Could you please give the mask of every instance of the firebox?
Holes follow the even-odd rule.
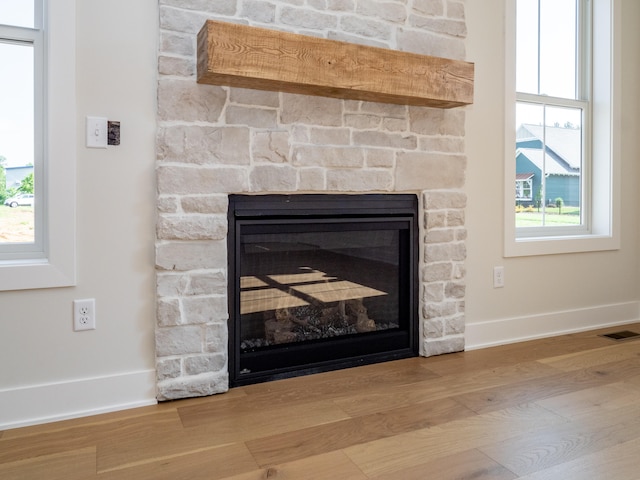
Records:
[[[417,330],[418,201],[416,196],[404,194],[374,194],[360,195],[301,194],[297,195],[230,195],[229,201],[229,374],[231,387],[414,356],[418,355]]]

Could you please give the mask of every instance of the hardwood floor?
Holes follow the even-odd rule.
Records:
[[[636,455],[640,448],[640,338],[614,342],[598,334],[625,329],[640,332],[640,323],[621,328],[582,333],[475,351],[428,358],[416,358],[238,388],[222,395],[164,403],[156,406],[0,432],[0,475],[1,479],[127,480],[164,479],[251,480],[265,479],[338,480],[489,479],[493,480],[594,479],[626,480],[640,478]]]

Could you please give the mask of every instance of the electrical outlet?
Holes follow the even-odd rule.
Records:
[[[502,288],[505,286],[504,271],[504,267],[502,266],[495,266],[493,270],[493,287],[496,288]]]
[[[81,300],[74,300],[73,307],[74,331],[91,330],[96,329],[95,306],[95,299],[85,299]]]

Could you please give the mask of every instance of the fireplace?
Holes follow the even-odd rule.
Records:
[[[158,400],[169,400],[223,393],[232,385],[415,354],[426,357],[464,350],[466,277],[465,108],[443,109],[260,90],[196,83],[196,35],[208,19],[458,60],[465,60],[464,2],[457,1],[395,2],[391,12],[383,1],[375,11],[356,10],[351,2],[313,2],[276,2],[255,2],[247,9],[242,1],[204,2],[177,0],[160,4],[157,149],[156,312],[155,344]],[[285,256],[276,249],[295,242],[290,257],[309,254],[362,265],[368,264],[375,273],[354,278],[352,268],[332,271],[330,261],[317,265],[302,261],[293,278],[288,271],[264,272],[255,267],[241,286],[240,259],[229,264],[230,251],[236,258],[236,229],[247,233],[245,251],[269,249],[272,258]],[[241,311],[240,300],[229,299],[244,288],[247,296],[277,293],[290,303],[307,303],[274,308],[245,313],[251,320],[244,334],[234,322]],[[321,282],[334,287],[340,282],[353,288],[369,289],[348,301],[316,299]],[[418,215],[372,204],[377,195],[399,203],[405,194],[418,199]],[[360,313],[360,331],[346,333],[329,320],[332,307],[344,319],[352,311],[350,329]],[[333,339],[313,338],[308,329],[318,318],[338,333]],[[266,344],[266,321],[276,320],[276,309],[286,328],[278,328],[278,345]],[[395,260],[380,256],[382,240],[398,237],[392,251],[406,250]],[[277,358],[298,359],[303,348],[306,360],[297,365],[266,367]],[[398,301],[387,309],[395,314],[385,322],[377,304],[398,295]],[[253,195],[260,204],[250,208],[238,203],[236,195]],[[395,290],[383,282],[393,267],[400,271]],[[317,209],[308,195],[323,195],[321,199],[334,202]],[[310,225],[310,220],[319,220],[313,231],[304,233],[295,229]],[[343,235],[352,234],[348,251],[339,245]],[[230,195],[239,216],[228,219]],[[331,209],[339,221],[330,222],[322,216]],[[374,242],[355,252],[361,238]],[[284,199],[295,213],[282,214]],[[261,230],[273,222],[284,229]],[[298,332],[303,326],[308,332],[299,341]],[[252,345],[236,343],[244,335]],[[249,364],[254,356],[260,369]],[[331,231],[336,224],[346,231]]]
[[[297,195],[230,195],[229,200],[229,381],[234,386],[418,355],[417,331],[418,321],[417,294],[418,208],[416,195],[359,195],[301,194]]]

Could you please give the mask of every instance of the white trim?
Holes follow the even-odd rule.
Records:
[[[122,410],[156,404],[156,372],[152,369],[112,375],[44,384],[0,390],[0,430],[9,429]]]
[[[612,327],[638,322],[640,318],[640,302],[629,302],[616,304],[599,306],[527,316],[499,319],[467,324],[465,332],[466,342],[466,350],[472,350],[554,336],[603,328]]]
[[[0,263],[0,291],[68,286],[75,285],[76,279],[75,237],[76,161],[76,61],[75,57],[76,43],[75,32],[76,12],[76,0],[58,0],[46,3],[48,7],[45,30],[46,39],[47,77],[45,96],[47,115],[44,138],[46,159],[44,175],[45,183],[38,188],[47,205],[44,236],[48,239],[44,259],[5,261]]]
[[[620,172],[621,72],[621,15],[620,0],[594,0],[593,65],[594,74],[593,85],[592,113],[594,121],[592,132],[593,141],[591,178],[595,180],[592,187],[590,233],[584,234],[541,237],[517,238],[515,228],[513,181],[515,177],[515,162],[511,161],[515,148],[515,106],[516,102],[515,79],[515,0],[506,0],[505,53],[505,142],[504,153],[505,162],[504,195],[504,257],[511,257],[612,250],[620,249],[620,194],[621,176]],[[610,161],[598,161],[597,158],[606,158]]]

